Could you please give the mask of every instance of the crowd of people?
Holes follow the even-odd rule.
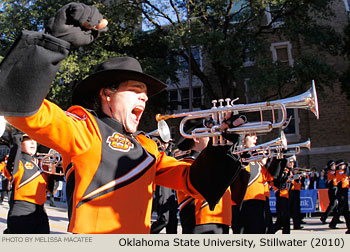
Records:
[[[292,217],[295,230],[300,227],[300,202],[301,176],[294,168],[296,157],[266,158],[250,161],[252,152],[237,153],[233,149],[239,144],[248,149],[256,146],[257,137],[256,133],[238,134],[228,133],[228,129],[240,126],[246,122],[244,115],[227,113],[219,125],[219,130],[230,145],[215,145],[209,137],[182,139],[177,145],[183,155],[172,156],[167,154],[165,149],[137,129],[149,98],[159,93],[168,86],[161,81],[144,73],[138,60],[127,56],[110,58],[97,66],[95,72],[80,82],[72,92],[72,107],[65,111],[45,97],[63,59],[67,57],[71,48],[90,44],[105,30],[107,23],[97,8],[80,3],[71,3],[62,7],[49,22],[44,32],[23,31],[0,65],[1,77],[0,112],[11,125],[23,133],[14,137],[10,153],[4,164],[4,174],[12,185],[6,233],[50,233],[48,218],[44,206],[48,192],[53,192],[55,183],[51,175],[43,171],[36,156],[37,142],[60,153],[65,180],[69,222],[68,231],[74,233],[158,233],[165,225],[170,232],[174,232],[174,209],[178,205],[181,225],[184,233],[229,233],[230,227],[233,233],[251,234],[275,233],[281,228],[285,234],[289,232],[286,222]],[[348,207],[344,200],[345,191],[349,188],[343,173],[337,172],[336,176],[342,183],[337,193],[338,205],[337,215],[344,215],[348,221]],[[277,203],[277,220],[274,224],[269,206],[270,187],[274,188],[280,198]],[[154,190],[157,196],[159,219],[151,226],[152,199]],[[287,203],[282,199],[286,192],[289,198]]]

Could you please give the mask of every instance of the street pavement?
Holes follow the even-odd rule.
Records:
[[[51,234],[68,234],[67,230],[68,224],[67,206],[65,202],[59,201],[55,201],[56,207],[51,207],[48,200],[45,204],[45,208],[49,217],[49,222],[50,226]],[[329,229],[328,224],[332,218],[328,218],[327,224],[322,224],[319,216],[313,216],[304,218],[305,224],[303,224],[304,229],[298,230],[294,230],[291,224],[291,234],[311,234],[316,233],[324,235],[325,234],[345,234],[347,229],[345,223],[341,223],[337,225],[337,229]],[[7,215],[9,208],[8,203],[6,197],[5,200],[0,206],[0,233],[1,235],[6,228],[6,223]],[[152,221],[156,220],[156,215],[154,212],[152,216]],[[181,227],[179,224],[178,229],[178,234],[181,234]],[[281,230],[276,233],[281,235]],[[344,221],[343,216],[340,220]],[[162,233],[165,233],[165,230],[163,229]]]

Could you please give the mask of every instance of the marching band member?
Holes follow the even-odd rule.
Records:
[[[336,197],[338,201],[338,210],[334,215],[329,225],[330,228],[335,229],[338,222],[340,216],[343,215],[345,218],[346,225],[347,229],[346,234],[350,234],[350,215],[348,201],[349,179],[345,172],[346,167],[345,163],[341,160],[337,160],[339,161],[336,161],[336,169],[337,167],[336,175],[336,179],[338,183],[337,186],[338,187]]]
[[[68,55],[70,47],[86,45],[93,41],[101,32],[106,30],[102,25],[102,16],[96,8],[80,3],[71,3],[62,7],[50,21],[44,33],[24,31],[0,65],[0,84],[2,88],[0,110],[5,115],[8,122],[46,146],[59,152],[62,156],[63,166],[65,174],[69,221],[68,231],[75,233],[150,233],[153,184],[157,184],[179,190],[198,198],[205,198],[212,209],[235,179],[241,168],[240,158],[231,153],[229,146],[207,146],[191,165],[159,152],[156,143],[143,134],[136,135],[136,132],[148,98],[160,92],[167,87],[164,83],[143,72],[139,62],[132,57],[113,57],[99,65],[96,72],[80,82],[74,90],[72,100],[75,105],[66,112],[44,98],[62,60]],[[229,125],[224,123],[222,129],[233,126],[234,122]]]
[[[180,213],[179,215],[183,234],[228,234],[231,223],[231,200],[230,191],[228,188],[223,196],[215,207],[214,211],[211,211],[207,201],[200,199],[196,199],[185,193],[177,190],[177,195]],[[188,139],[182,137],[178,142],[177,147],[182,151],[186,153],[185,155],[179,157],[181,160],[192,164],[201,152],[207,145],[209,141],[209,137],[204,137],[196,139]],[[187,128],[184,130],[190,132],[197,127],[198,127],[203,123],[193,120],[186,123]]]
[[[9,190],[10,184],[8,178],[5,174],[5,168],[7,164],[8,155],[7,154],[4,158],[4,159],[0,164],[0,171],[1,187],[0,204],[2,204],[5,196],[5,194],[6,192],[9,199]]]
[[[37,148],[37,142],[27,135],[26,134],[20,137],[15,137],[16,142],[11,149],[11,151],[16,153],[13,165],[9,164],[5,168],[10,175],[11,173],[11,180],[13,191],[11,195],[10,204],[7,221],[7,233],[14,234],[49,234],[50,230],[48,217],[44,208],[44,203],[46,202],[47,196],[46,192],[49,190],[49,175],[42,172],[38,165],[38,159],[34,158]]]
[[[294,173],[293,169],[295,166],[296,159],[293,159],[293,162],[288,162],[287,165],[291,170],[291,173],[294,178],[291,182],[291,186],[289,192],[290,215],[293,221],[293,229],[295,230],[304,228],[301,225],[301,214],[300,197],[300,193],[302,184],[301,180],[301,176],[298,177],[298,174]]]
[[[173,189],[166,187],[157,185],[155,189],[154,195],[154,199],[156,208],[157,216],[157,220],[151,224],[151,234],[156,234],[160,233],[163,228],[165,228],[167,234],[177,234],[178,222],[177,214],[178,212],[178,208],[175,191]],[[161,139],[159,139],[156,137],[151,138],[158,144],[159,151],[164,152],[171,157],[172,153],[172,149],[174,146],[173,141],[165,142]]]
[[[279,173],[275,171],[276,165],[279,161],[276,162],[276,158],[272,160],[268,168],[265,167],[267,159],[264,160],[256,162],[250,162],[245,166],[246,172],[247,170],[250,174],[247,188],[244,196],[242,205],[239,216],[239,223],[240,233],[247,234],[261,234],[266,233],[267,229],[266,224],[269,222],[265,220],[265,216],[266,200],[268,199],[266,196],[266,187],[269,180],[270,182],[273,178],[272,174]],[[255,133],[251,133],[244,136],[243,144],[245,148],[250,148],[256,145],[257,137]]]
[[[337,189],[336,168],[336,164],[333,160],[329,160],[327,164],[327,182],[328,192],[329,204],[326,210],[320,219],[323,224],[325,224],[327,219],[331,212],[336,213],[334,212],[338,211],[337,206],[337,201],[336,197]]]
[[[272,186],[274,190],[276,198],[276,210],[277,216],[276,220],[274,224],[274,230],[275,234],[278,230],[282,229],[282,234],[290,234],[290,224],[289,201],[289,191],[291,183],[290,179],[291,175],[290,162],[294,162],[295,156],[294,154],[292,157],[286,158],[283,161],[282,166],[284,167],[281,175],[278,179],[274,179]]]

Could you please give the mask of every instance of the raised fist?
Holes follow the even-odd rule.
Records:
[[[103,17],[100,13],[96,7],[90,6],[80,3],[73,2],[64,6],[56,12],[55,16],[50,19],[46,28],[45,27],[45,32],[50,34],[58,38],[66,41],[71,43],[71,46],[81,46],[86,45],[90,43],[100,35],[100,33],[106,31],[108,22]]]

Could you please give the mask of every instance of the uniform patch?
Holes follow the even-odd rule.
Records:
[[[26,162],[24,166],[26,169],[30,169],[30,170],[34,168],[34,165],[30,162]]]
[[[134,144],[127,138],[124,136],[116,132],[112,134],[114,135],[108,137],[106,142],[108,143],[110,148],[114,150],[120,151],[127,152],[131,149],[134,148]]]

